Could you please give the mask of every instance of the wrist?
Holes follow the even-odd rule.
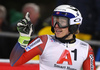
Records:
[[[30,37],[26,36],[20,36],[18,40],[18,42],[23,46],[21,47],[26,47],[28,44],[30,40]]]

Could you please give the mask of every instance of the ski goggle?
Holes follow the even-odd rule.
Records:
[[[68,27],[69,23],[68,25],[68,18],[64,17],[54,16],[52,18],[52,25],[54,28],[57,23],[60,28],[64,28]]]

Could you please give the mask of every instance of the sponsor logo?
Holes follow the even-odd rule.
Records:
[[[91,70],[94,70],[93,61],[94,59],[92,53],[90,56],[89,54],[90,60],[90,66]]]
[[[79,44],[86,46],[88,45],[82,42]]]
[[[74,20],[74,22],[78,22],[82,20],[79,18],[78,18]]]
[[[25,49],[27,49],[25,50],[31,49],[28,45]]]
[[[54,67],[56,67],[65,69],[66,67],[67,66],[62,66],[55,64],[54,63]]]
[[[40,38],[38,38],[35,40],[29,45],[24,49],[27,51],[28,51],[39,45],[43,43]]]
[[[76,70],[76,69],[69,67],[66,68],[69,70]]]
[[[77,14],[76,12],[77,16],[79,16],[78,11]]]
[[[56,14],[59,14],[61,12],[56,12]]]
[[[60,68],[68,70],[78,70],[73,68],[72,68],[68,66],[63,66],[56,64],[54,64],[54,67]]]
[[[51,42],[55,42],[55,40],[53,39],[51,39]]]
[[[66,9],[55,8],[57,9],[54,10],[57,10],[66,11]]]

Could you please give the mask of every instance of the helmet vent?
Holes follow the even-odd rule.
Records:
[[[78,11],[78,9],[73,9],[74,11]]]

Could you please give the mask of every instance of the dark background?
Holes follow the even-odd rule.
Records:
[[[40,13],[41,15],[40,16],[43,20],[50,16],[52,13],[52,12],[56,5],[56,0],[0,0],[0,4],[5,6],[7,10],[7,16],[8,14],[7,18],[9,15],[9,11],[12,9],[14,9],[20,12],[21,12],[22,8],[25,3],[35,3],[40,6]]]
[[[12,17],[10,17],[15,15],[16,14],[11,14],[11,11],[14,10],[19,13],[23,12],[22,11],[22,7],[23,9],[24,4],[29,3],[34,3],[38,5],[39,5],[40,9],[40,18],[42,22],[49,17],[51,16],[53,11],[56,6],[56,0],[0,0],[0,5],[6,6],[5,7],[7,11],[7,15],[6,18],[7,24],[6,22],[7,26],[8,27],[3,26],[4,28],[5,29],[9,32],[16,32],[17,28],[16,29],[16,24],[13,23],[13,25],[11,21]],[[0,53],[0,58],[9,58],[11,52],[18,39],[18,38],[9,37],[1,36],[0,37],[0,42],[1,46],[0,44],[0,50],[2,50]],[[17,15],[19,15],[18,13]],[[16,17],[15,19],[17,19]],[[44,23],[40,23],[42,24]]]

